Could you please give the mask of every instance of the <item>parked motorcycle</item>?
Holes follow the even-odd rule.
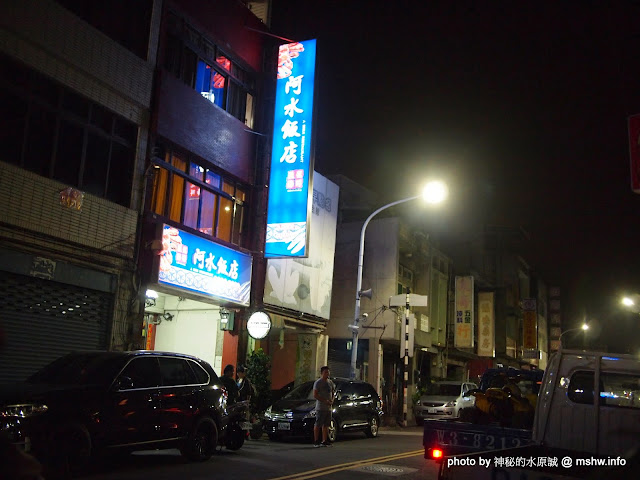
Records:
[[[249,431],[252,431],[252,425],[249,421],[249,401],[244,401],[240,402],[237,402],[227,407],[227,409],[229,416],[229,420],[226,433],[223,439],[223,443],[226,448],[234,451],[240,449],[243,445]]]

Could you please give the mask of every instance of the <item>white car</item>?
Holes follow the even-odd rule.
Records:
[[[440,381],[428,385],[427,390],[416,403],[414,407],[414,414],[417,424],[422,424],[424,419],[435,418],[453,418],[458,417],[461,409],[475,405],[475,397],[467,393],[470,391],[478,388],[475,383],[459,381]]]

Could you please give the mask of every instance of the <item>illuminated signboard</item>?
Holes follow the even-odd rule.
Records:
[[[330,320],[331,298],[336,236],[337,214],[339,187],[315,171],[314,175],[312,216],[310,216],[309,249],[307,258],[268,258],[263,299],[264,303],[274,305],[325,318]]]
[[[454,335],[454,346],[457,348],[473,348],[474,344],[474,280],[473,276],[455,276],[455,311],[456,313]]]
[[[252,257],[247,255],[170,226],[164,225],[163,230],[158,279],[159,284],[169,285],[188,290],[203,295],[222,298],[245,306],[249,306],[251,278]]]
[[[316,43],[315,39],[280,46],[279,50],[272,152],[269,187],[265,257],[307,257],[309,215],[311,208],[313,162],[311,151]]]

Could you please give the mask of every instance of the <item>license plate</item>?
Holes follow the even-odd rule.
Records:
[[[428,409],[428,413],[431,414],[436,414],[438,412],[437,409]]]
[[[287,422],[279,422],[278,425],[278,430],[290,430],[290,424]]]

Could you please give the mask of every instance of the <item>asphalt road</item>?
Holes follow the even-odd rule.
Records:
[[[222,449],[209,461],[202,463],[191,463],[184,461],[177,450],[139,452],[96,467],[92,473],[84,478],[88,480],[168,479],[193,480],[207,479],[252,480],[300,480],[316,478],[331,480],[369,480],[374,479],[433,480],[437,478],[438,467],[431,461],[423,458],[422,427],[393,428],[382,428],[377,439],[368,439],[361,432],[342,436],[333,446],[316,448],[306,441],[290,441],[272,442],[265,436],[258,440],[248,440],[240,450],[233,452]]]

